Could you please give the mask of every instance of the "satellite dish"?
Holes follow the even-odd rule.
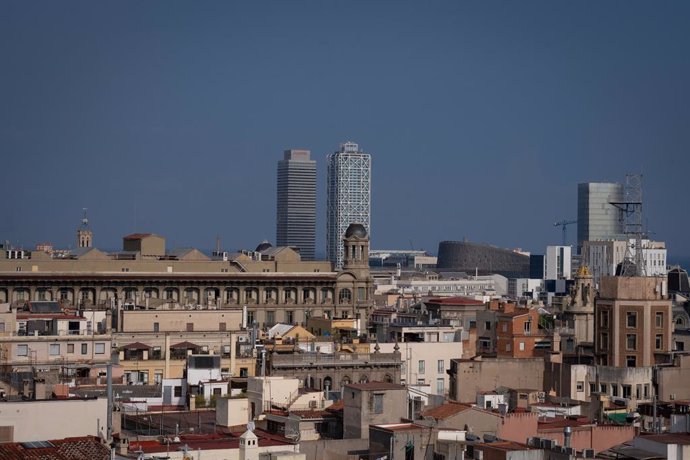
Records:
[[[255,429],[255,425],[254,421],[249,421],[247,425],[247,430],[252,431],[252,433]]]

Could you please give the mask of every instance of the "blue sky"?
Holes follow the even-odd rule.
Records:
[[[164,234],[170,246],[213,247],[218,233],[227,249],[254,247],[261,239],[275,240],[275,165],[286,148],[309,148],[319,165],[319,215],[317,248],[323,250],[325,229],[325,156],[349,139],[373,155],[372,235],[374,248],[422,248],[435,252],[440,240],[461,238],[541,252],[546,244],[558,244],[562,235],[552,222],[576,217],[577,182],[622,181],[628,172],[645,174],[645,214],[655,238],[667,241],[670,258],[690,255],[687,173],[690,165],[690,2],[556,2],[366,1],[187,2],[165,1],[129,2],[30,2],[1,0],[0,5],[0,150],[2,162],[0,238],[29,247],[42,240],[72,246],[82,207],[88,207],[97,247],[118,248],[123,235],[137,230]]]

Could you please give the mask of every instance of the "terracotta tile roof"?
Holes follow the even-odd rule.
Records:
[[[397,384],[384,382],[377,382],[372,382],[351,384],[346,385],[347,388],[352,388],[360,390],[370,390],[374,391],[381,390],[396,390],[405,389],[404,385]]]
[[[440,406],[420,412],[423,417],[431,417],[437,420],[442,420],[450,417],[458,413],[462,412],[471,408],[471,406],[467,404],[457,403],[453,402],[449,402]]]
[[[532,448],[525,444],[515,442],[511,441],[500,441],[496,442],[475,445],[475,449],[484,450],[492,450],[492,449],[504,451],[532,450]]]
[[[462,305],[483,306],[484,302],[470,298],[458,296],[454,297],[434,297],[427,299],[426,303],[436,304],[451,305]]]
[[[50,447],[29,448],[27,443],[6,443],[0,444],[0,458],[7,460],[20,460],[24,459],[47,460],[106,460],[110,458],[110,450],[96,437],[88,436],[84,437],[67,438],[59,440],[52,440],[48,442],[53,445]]]
[[[640,439],[649,440],[655,442],[666,444],[690,445],[690,433],[664,433],[666,434],[642,435]]]

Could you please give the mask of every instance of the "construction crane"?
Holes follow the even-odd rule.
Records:
[[[558,226],[562,227],[562,245],[566,247],[567,241],[567,226],[573,224],[575,224],[579,221],[575,220],[561,220],[563,221],[556,222],[555,221],[554,226]]]

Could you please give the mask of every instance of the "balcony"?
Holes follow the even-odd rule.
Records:
[[[346,367],[365,366],[373,364],[382,365],[400,365],[402,362],[399,354],[393,353],[343,353],[325,354],[309,352],[310,353],[295,353],[287,355],[280,355],[278,354],[271,356],[271,366],[275,368],[294,368],[314,366],[339,367]]]

